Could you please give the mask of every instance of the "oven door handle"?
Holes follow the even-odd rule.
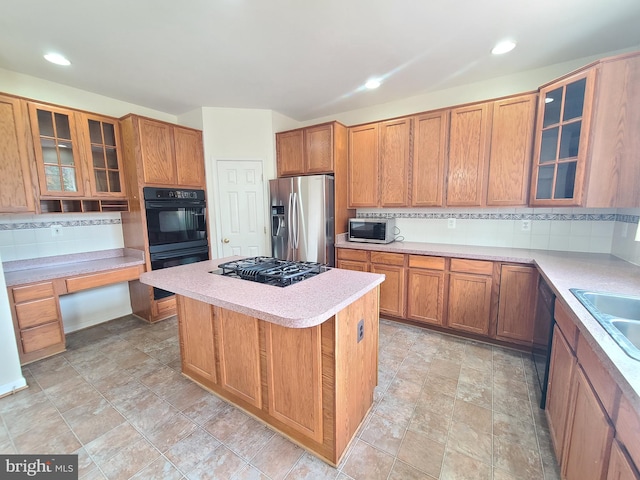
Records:
[[[176,201],[151,201],[147,200],[145,203],[145,209],[164,209],[187,208],[204,208],[207,204],[203,201],[196,201],[198,200],[190,201],[186,200]]]
[[[149,256],[152,261],[158,260],[162,260],[185,256],[197,254],[208,253],[208,247],[195,247],[193,248],[184,249],[178,250],[173,250],[164,252],[154,253]]]

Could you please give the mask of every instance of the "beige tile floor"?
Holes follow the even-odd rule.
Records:
[[[530,480],[559,478],[543,413],[537,407],[532,366],[528,355],[382,320],[380,327],[380,374],[373,407],[338,469],[330,467],[250,417],[180,376],[176,319],[150,326],[130,316],[69,335],[67,352],[27,366],[23,371],[30,388],[0,400],[0,453],[79,453],[80,479],[323,479],[354,480],[469,479]]]

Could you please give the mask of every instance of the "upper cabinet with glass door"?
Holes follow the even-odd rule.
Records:
[[[546,87],[540,89],[539,112],[536,133],[531,205],[577,206],[582,204],[590,123],[596,70],[593,68]]]
[[[74,111],[70,110],[29,102],[29,115],[34,142],[41,196],[84,196],[83,188],[82,157],[79,136],[76,130]]]
[[[88,182],[90,187],[92,197],[125,197],[124,189],[123,172],[120,160],[122,156],[120,152],[118,123],[116,119],[89,114],[79,113],[80,118],[86,138],[84,142],[86,146],[85,150],[89,159],[90,171]]]

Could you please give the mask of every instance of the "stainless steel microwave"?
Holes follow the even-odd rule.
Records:
[[[348,241],[359,242],[384,244],[393,242],[395,237],[395,218],[350,218],[348,224]]]

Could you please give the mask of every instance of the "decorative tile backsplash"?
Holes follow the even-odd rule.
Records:
[[[93,219],[71,220],[36,221],[30,221],[3,223],[0,219],[0,231],[15,230],[49,228],[53,225],[59,225],[64,228],[65,227],[91,226],[100,225],[121,225],[121,218],[108,218],[106,219]]]
[[[530,220],[553,221],[617,221],[625,223],[639,223],[640,216],[636,215],[631,215],[611,213],[539,213],[494,213],[454,212],[450,213],[446,212],[422,212],[418,213],[408,212],[358,212],[356,216],[359,218],[400,218],[423,219],[450,219],[448,218],[479,220]]]

